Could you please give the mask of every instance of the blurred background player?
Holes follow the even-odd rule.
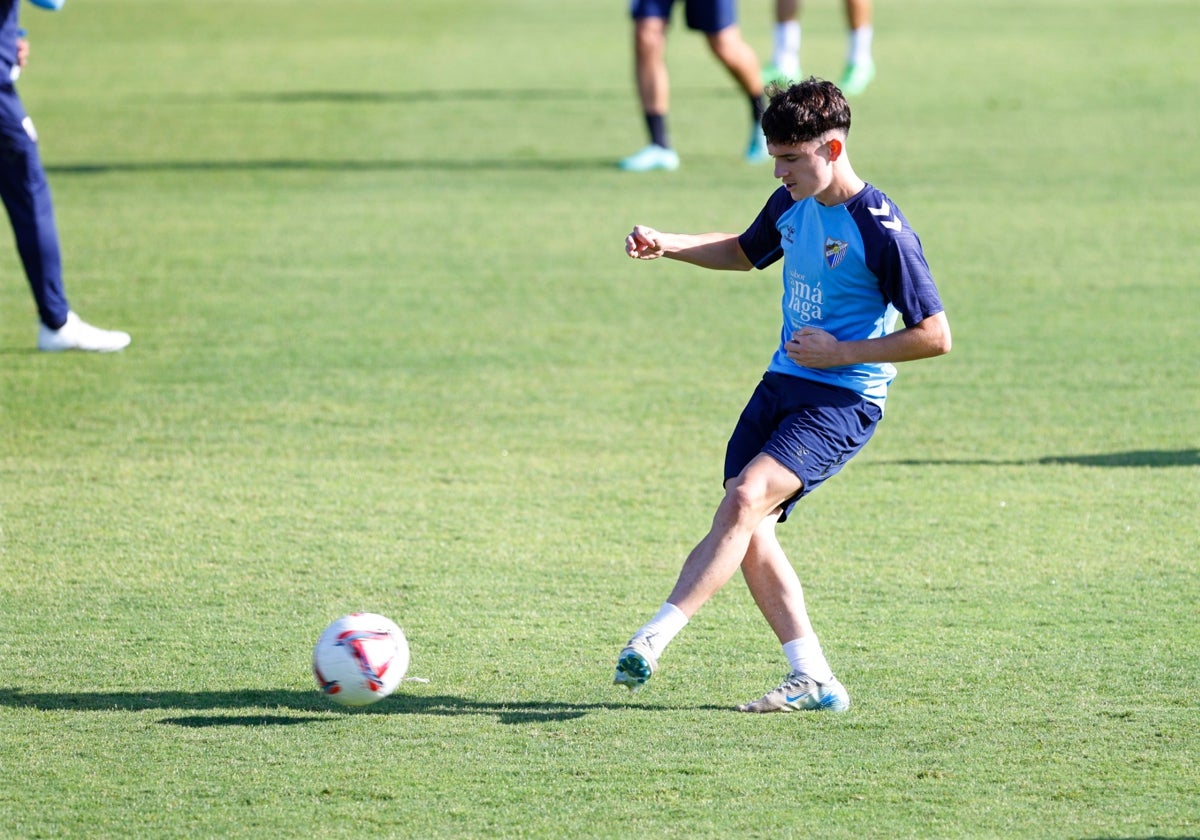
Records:
[[[848,28],[848,51],[845,69],[838,85],[847,96],[854,96],[862,93],[874,78],[875,70],[872,54],[873,25],[872,20],[872,0],[843,0]],[[772,60],[764,71],[764,81],[769,84],[797,81],[801,78],[800,49],[801,45],[800,0],[775,0],[775,19]]]
[[[669,105],[669,78],[666,60],[666,32],[675,0],[632,0],[631,13],[634,23],[634,44],[636,84],[650,142],[647,146],[618,162],[621,168],[628,171],[675,170],[679,165],[679,158],[670,141],[667,120]],[[713,53],[735,79],[748,98],[751,114],[751,131],[745,157],[751,164],[769,159],[759,124],[765,103],[760,65],[756,53],[743,38],[736,21],[736,0],[683,0],[687,28],[704,33]]]
[[[20,0],[0,0],[0,139],[0,196],[7,210],[15,236],[18,252],[37,306],[40,322],[37,344],[39,350],[50,352],[73,350],[108,352],[121,350],[131,342],[127,333],[100,329],[81,320],[69,307],[62,281],[60,249],[50,191],[38,151],[36,131],[17,94],[15,83],[27,61],[29,46],[19,25]],[[53,10],[61,8],[64,0],[36,0],[36,5]]]

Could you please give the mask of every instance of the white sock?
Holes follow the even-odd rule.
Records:
[[[650,647],[656,658],[660,656],[668,645],[678,633],[688,622],[687,616],[675,606],[668,602],[663,605],[653,619],[642,627],[634,634],[634,638],[642,638]]]
[[[776,68],[790,78],[795,79],[800,73],[800,59],[801,27],[799,21],[794,20],[775,24],[774,33],[773,56],[772,61]]]
[[[866,25],[851,31],[849,36],[848,55],[847,61],[851,64],[857,64],[870,61],[872,56],[872,49],[873,27],[870,25]]]
[[[792,671],[797,671],[821,683],[828,682],[833,678],[831,669],[823,653],[817,635],[808,635],[783,644],[783,653],[788,658]]]

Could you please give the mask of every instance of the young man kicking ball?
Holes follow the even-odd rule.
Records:
[[[797,502],[838,471],[868,441],[881,417],[895,363],[942,355],[951,349],[951,332],[918,238],[891,199],[855,174],[846,149],[852,114],[841,91],[831,83],[813,78],[774,92],[761,122],[777,178],[783,182],[744,233],[668,234],[638,224],[624,241],[627,255],[640,261],[666,257],[707,268],[744,271],[783,262],[782,328],[777,350],[730,437],[725,460],[725,493],[708,532],[686,559],[667,601],[619,653],[614,682],[636,691],[651,678],[666,647],[705,602],[741,568],[751,594],[783,648],[791,669],[781,685],[738,709],[748,712],[848,709],[850,696],[832,673],[807,613],[801,584],[776,535],[776,524],[786,520]]]

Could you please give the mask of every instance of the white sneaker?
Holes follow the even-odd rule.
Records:
[[[619,653],[613,684],[626,686],[632,693],[638,691],[651,677],[657,668],[656,658],[642,637],[636,637]]]
[[[37,345],[39,350],[45,352],[59,352],[73,350],[92,352],[111,352],[120,351],[130,344],[131,338],[128,333],[100,329],[85,322],[73,312],[69,312],[66,323],[57,330],[51,330],[43,324],[39,326]]]
[[[757,700],[737,707],[739,711],[756,713],[802,711],[826,711],[843,712],[849,708],[850,700],[847,692],[843,685],[835,678],[826,683],[819,683],[797,671],[792,671],[780,685]]]

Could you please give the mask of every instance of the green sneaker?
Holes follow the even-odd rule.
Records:
[[[864,61],[853,63],[847,65],[838,86],[846,97],[852,97],[863,93],[875,76],[875,64],[871,58]]]
[[[766,88],[772,85],[785,86],[795,83],[801,76],[798,68],[795,78],[782,71],[776,64],[772,63],[763,67],[761,76],[763,84]]]

